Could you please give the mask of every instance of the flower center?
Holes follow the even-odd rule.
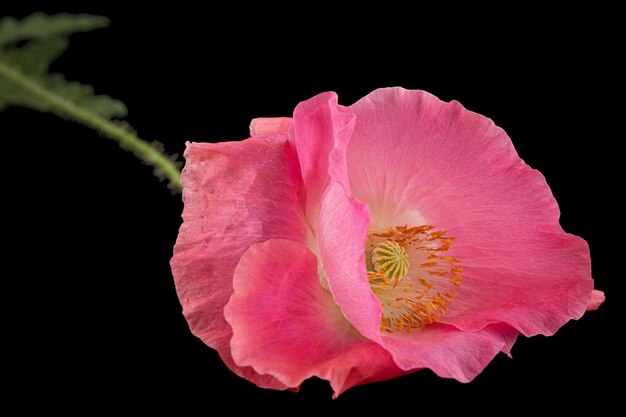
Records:
[[[454,288],[460,286],[462,268],[456,266],[461,260],[440,254],[449,249],[454,238],[445,236],[446,231],[435,231],[433,226],[425,225],[411,228],[404,226],[394,227],[382,232],[370,231],[365,249],[369,283],[372,290],[381,303],[383,311],[381,322],[381,329],[387,331],[404,330],[409,331],[414,328],[435,322],[445,313],[448,303],[458,294]]]

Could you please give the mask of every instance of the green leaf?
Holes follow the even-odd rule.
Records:
[[[0,111],[11,106],[19,106],[53,113],[59,116],[85,125],[116,141],[125,149],[129,150],[146,163],[153,166],[158,177],[168,179],[173,190],[181,190],[179,165],[174,158],[168,157],[161,148],[141,139],[126,125],[109,119],[126,116],[126,108],[124,104],[105,95],[96,95],[91,86],[72,81],[67,81],[62,74],[49,74],[50,64],[66,50],[69,35],[78,32],[83,32],[107,26],[108,19],[96,16],[63,14],[52,16],[38,13],[19,21],[11,17],[0,19]]]
[[[65,13],[49,16],[42,13],[35,13],[19,21],[12,17],[5,17],[0,20],[0,46],[11,44],[26,40],[48,39],[52,37],[66,37],[74,33],[83,32],[87,32],[92,30],[106,27],[109,25],[109,21],[106,17],[81,14],[75,15]]]
[[[122,102],[105,95],[95,95],[92,87],[81,83],[66,81],[63,75],[57,74],[51,74],[45,81],[45,86],[52,91],[69,101],[73,102],[83,108],[91,111],[105,118],[120,117],[125,117],[127,113],[126,107]]]
[[[0,60],[29,75],[44,76],[48,71],[50,63],[62,54],[65,50],[67,46],[67,40],[62,38],[54,38],[49,40],[30,42],[21,48],[6,48],[0,49]]]
[[[50,64],[64,52],[68,43],[67,36],[78,31],[86,31],[108,25],[108,19],[97,16],[64,14],[52,16],[37,13],[26,18],[20,22],[12,18],[0,19],[0,61],[10,66],[41,86],[81,107],[107,119],[126,116],[127,110],[123,103],[108,96],[96,95],[91,86],[65,80],[64,76],[57,74],[48,74]],[[48,105],[23,89],[16,86],[7,79],[0,77],[0,110],[10,106],[20,106],[42,111],[48,111]],[[27,44],[20,47],[16,43],[27,40]]]

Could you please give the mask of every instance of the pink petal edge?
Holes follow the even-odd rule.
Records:
[[[594,311],[598,309],[605,300],[606,299],[605,295],[603,291],[595,290],[594,290],[588,305],[587,306],[586,310],[589,311]]]
[[[298,191],[301,186],[297,164],[291,148],[283,135],[282,141],[271,138],[254,138],[239,142],[208,144],[188,143],[185,155],[187,162],[182,176],[184,209],[183,219],[171,264],[178,295],[191,331],[209,346],[216,349],[228,367],[241,376],[263,387],[286,389],[285,385],[270,376],[257,374],[252,368],[236,366],[230,354],[231,329],[223,316],[223,309],[232,294],[232,276],[241,256],[252,244],[274,238],[304,240],[305,234]]]
[[[364,251],[369,223],[368,207],[350,197],[346,165],[346,151],[354,123],[354,116],[337,104],[337,95],[333,93],[323,93],[299,104],[294,112],[294,125],[290,139],[294,142],[298,155],[307,194],[307,217],[312,227],[317,245],[313,249],[321,259],[321,266],[326,275],[334,298],[350,322],[366,337],[374,341],[380,340],[380,328],[381,306],[369,287],[365,267]]]
[[[279,134],[287,134],[291,128],[293,119],[285,117],[275,117],[273,118],[256,118],[252,120],[249,127],[251,136],[259,136]]]
[[[405,373],[395,365],[388,352],[359,334],[344,317],[329,292],[321,287],[317,274],[317,258],[304,244],[285,240],[270,240],[251,246],[241,259],[234,276],[234,292],[225,309],[225,317],[232,327],[231,352],[236,363],[242,367],[251,366],[259,375],[271,375],[286,386],[297,389],[304,380],[314,376],[330,381],[336,396],[354,385],[391,378]]]
[[[510,351],[516,339],[518,332],[507,324],[493,324],[475,332],[465,332],[454,327],[441,324],[433,324],[421,329],[415,329],[408,333],[404,332],[398,332],[388,336],[383,336],[383,346],[391,353],[394,360],[401,369],[410,370],[425,368],[430,369],[440,377],[453,378],[461,382],[469,382],[475,378],[499,352],[503,352],[510,356]]]
[[[290,132],[289,140],[294,146],[298,157],[306,195],[306,216],[314,234],[317,227],[321,203],[324,194],[332,181],[337,181],[347,189],[349,189],[345,158],[345,151],[351,136],[354,124],[354,115],[337,105],[338,99],[336,93],[323,93],[298,104],[294,111],[293,120],[293,128]]]

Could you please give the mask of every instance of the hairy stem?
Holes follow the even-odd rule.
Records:
[[[50,111],[60,116],[82,124],[91,128],[110,138],[118,141],[123,147],[128,149],[139,158],[149,164],[170,181],[171,186],[178,190],[181,190],[180,177],[180,171],[175,163],[153,146],[117,124],[78,106],[33,81],[4,63],[0,62],[0,76],[5,78],[24,89],[29,93],[46,103]]]

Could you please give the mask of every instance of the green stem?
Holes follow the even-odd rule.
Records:
[[[51,112],[61,116],[85,125],[99,132],[108,137],[118,141],[122,146],[128,149],[141,159],[163,173],[173,187],[178,190],[182,188],[180,182],[180,172],[177,165],[149,143],[141,139],[118,125],[76,105],[33,81],[4,63],[0,61],[0,76],[4,77],[46,103]]]

